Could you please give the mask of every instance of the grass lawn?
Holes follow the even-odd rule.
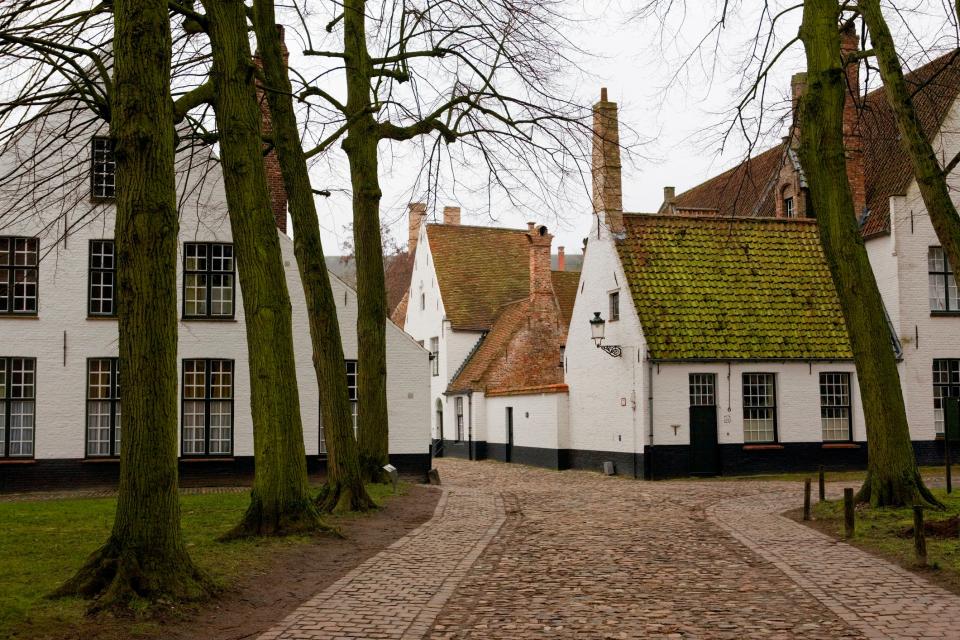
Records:
[[[807,472],[755,475],[731,476],[720,476],[704,479],[712,481],[796,481],[801,482],[807,478],[812,478],[814,485],[814,492],[816,492],[816,485],[818,472],[814,470]],[[824,473],[826,482],[839,482],[843,481],[854,482],[862,482],[866,474],[865,470],[832,471],[828,470]],[[942,466],[934,467],[920,467],[920,473],[926,479],[932,479],[943,478],[945,472]],[[960,474],[960,465],[954,469],[954,474]]]
[[[911,508],[885,509],[873,509],[865,505],[859,505],[856,512],[855,536],[848,542],[863,549],[892,561],[905,568],[919,572],[925,577],[956,593],[960,593],[960,537],[953,535],[949,537],[935,537],[928,531],[926,538],[928,567],[923,569],[916,565],[912,538],[913,512]],[[843,537],[843,501],[839,500],[814,504],[812,526],[833,536]],[[931,524],[957,517],[960,512],[960,492],[956,491],[948,496],[943,489],[933,489],[934,494],[948,507],[944,512],[931,509],[925,510],[925,522]],[[789,514],[799,519],[801,515],[799,510]]]
[[[45,630],[74,626],[83,619],[86,603],[79,599],[48,600],[44,597],[73,574],[110,533],[116,504],[115,498],[79,498],[17,502],[0,502],[0,521],[3,533],[0,538],[0,639],[42,637]],[[305,536],[275,539],[247,540],[219,544],[215,539],[240,520],[249,502],[248,491],[229,493],[181,495],[182,525],[187,544],[193,560],[221,586],[228,587],[238,578],[268,563],[275,550],[309,542],[310,538]],[[392,494],[392,488],[385,485],[369,485],[368,490],[379,505]],[[157,623],[147,620],[125,623],[126,631],[136,633],[138,625],[144,632]]]

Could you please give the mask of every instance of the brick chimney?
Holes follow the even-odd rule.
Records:
[[[530,296],[540,294],[553,294],[551,264],[551,247],[553,236],[549,234],[546,226],[536,226],[534,222],[529,222],[527,235],[529,246]]]
[[[270,194],[271,206],[277,226],[283,233],[287,234],[287,197],[278,158],[275,150],[271,150],[264,158],[264,163],[268,188]],[[258,81],[257,86],[257,98],[261,112],[261,130],[263,135],[268,136],[272,134],[272,123],[268,103],[262,86]],[[276,25],[279,36],[285,67],[289,58],[289,53],[285,44],[284,26]],[[262,61],[258,52],[254,58],[254,64],[262,70]]]
[[[846,160],[847,174],[854,203],[854,212],[858,220],[862,217],[866,209],[865,177],[860,117],[859,71],[860,63],[859,59],[849,57],[859,51],[859,38],[854,23],[850,22],[841,34],[841,51],[845,64],[844,68],[846,77],[847,89],[845,100],[843,118],[843,131]]]
[[[445,206],[443,210],[443,220],[444,224],[453,225],[459,225],[461,221],[461,211],[460,207],[450,206]]]
[[[793,120],[792,124],[793,136],[793,144],[799,145],[799,113],[800,101],[806,90],[807,84],[807,74],[804,72],[794,74],[791,78],[791,90],[792,112]]]
[[[558,250],[557,271],[565,271],[565,246],[558,246],[557,252]]]
[[[421,202],[409,203],[408,222],[408,228],[409,232],[408,241],[408,254],[412,255],[415,251],[417,245],[420,228],[427,215],[426,204]]]
[[[603,223],[614,233],[623,232],[622,199],[622,184],[617,104],[607,100],[607,89],[602,87],[600,101],[593,106],[593,140],[592,161],[593,213],[603,213]]]

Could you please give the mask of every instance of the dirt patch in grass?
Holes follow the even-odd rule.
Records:
[[[307,600],[368,559],[425,522],[433,515],[440,492],[434,488],[422,485],[408,486],[404,495],[385,499],[383,508],[370,514],[332,517],[326,521],[339,527],[345,538],[322,536],[240,543],[239,552],[251,555],[249,560],[234,558],[236,554],[224,553],[224,560],[232,564],[218,573],[225,590],[211,601],[195,606],[172,608],[159,616],[141,620],[127,620],[104,616],[91,619],[78,614],[82,609],[82,603],[68,601],[64,612],[45,612],[34,621],[29,615],[9,633],[0,628],[0,638],[40,640],[151,640],[161,638],[175,640],[243,640],[256,638]],[[195,560],[203,560],[199,550],[194,553]],[[209,567],[216,577],[217,567]]]
[[[954,493],[948,496],[942,489],[934,489],[935,495],[947,505],[947,511],[926,510],[924,528],[927,535],[927,566],[919,566],[915,557],[913,543],[913,516],[911,508],[891,509],[874,509],[866,505],[857,505],[854,537],[848,540],[844,535],[843,500],[813,504],[812,521],[802,521],[802,508],[791,510],[782,515],[838,540],[846,542],[915,573],[953,593],[960,595],[960,495]]]

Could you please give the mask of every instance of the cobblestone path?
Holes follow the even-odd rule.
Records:
[[[878,638],[960,638],[960,599],[890,564],[777,515],[799,503],[799,486],[757,481],[642,482],[585,472],[554,472],[517,465],[438,460],[445,491],[434,518],[312,599],[260,640],[338,638],[461,640],[592,639],[705,639],[836,640]]]

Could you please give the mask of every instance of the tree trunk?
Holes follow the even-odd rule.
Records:
[[[367,510],[375,506],[366,491],[361,473],[348,396],[342,342],[338,323],[336,305],[325,262],[315,203],[292,100],[292,91],[275,22],[274,0],[254,0],[253,20],[264,74],[264,88],[270,112],[273,144],[279,160],[294,230],[294,249],[307,303],[314,363],[321,399],[321,411],[328,459],[326,485],[321,495],[320,505],[323,510]]]
[[[342,146],[348,156],[353,194],[354,245],[356,254],[358,306],[357,332],[360,356],[358,366],[358,390],[360,401],[358,441],[361,467],[368,480],[386,481],[382,468],[389,462],[386,390],[386,328],[387,310],[379,212],[381,190],[379,185],[377,148],[379,140],[379,127],[371,112],[371,82],[373,78],[373,68],[367,47],[365,29],[365,0],[345,0],[344,5],[344,46],[347,89],[346,118],[353,120]]]
[[[242,521],[226,537],[281,535],[321,528],[318,510],[310,498],[294,356],[290,302],[278,236],[268,190],[261,149],[260,113],[255,94],[255,69],[250,51],[244,2],[240,0],[203,0],[209,23],[208,31],[212,50],[212,78],[225,189],[243,299],[251,389],[251,410],[254,430],[255,474],[251,503]]]
[[[860,0],[858,7],[870,32],[871,40],[884,85],[886,96],[896,118],[903,146],[910,156],[920,191],[934,229],[949,260],[956,278],[960,282],[960,217],[950,195],[946,179],[932,145],[925,135],[911,97],[911,92],[906,83],[892,37],[881,11],[878,0]]]
[[[800,104],[800,155],[818,220],[822,246],[838,293],[856,364],[867,430],[869,460],[867,477],[857,499],[878,506],[909,505],[921,500],[940,505],[924,485],[918,471],[910,438],[895,357],[880,295],[857,224],[851,192],[847,179],[843,132],[843,115],[846,86],[841,57],[839,27],[840,10],[837,0],[806,0],[800,37],[805,47],[808,67],[808,85]]]
[[[189,600],[204,596],[212,587],[191,562],[182,537],[178,491],[177,312],[177,278],[178,214],[176,205],[173,114],[170,93],[171,35],[167,4],[164,0],[115,0],[114,93],[111,97],[112,136],[115,145],[117,189],[115,235],[117,248],[119,356],[123,378],[123,422],[117,507],[112,532],[105,545],[93,553],[78,573],[54,594],[96,597],[93,609],[122,609],[141,599]]]

